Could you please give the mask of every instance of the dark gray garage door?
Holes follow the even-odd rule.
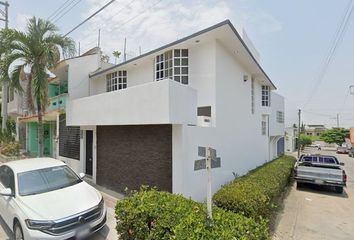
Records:
[[[119,192],[123,192],[126,187],[130,189],[139,189],[141,185],[157,186],[161,190],[172,191],[172,125],[130,125],[126,126],[97,126],[97,182],[98,184]]]

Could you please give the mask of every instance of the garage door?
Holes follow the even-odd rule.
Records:
[[[118,192],[124,192],[124,188],[135,189],[139,189],[141,185],[157,186],[161,190],[172,191],[172,125],[130,125],[126,126],[97,126],[97,183],[108,188]]]

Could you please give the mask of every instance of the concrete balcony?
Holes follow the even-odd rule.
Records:
[[[51,97],[49,100],[49,106],[47,106],[47,111],[48,111],[65,110],[66,103],[68,96],[67,94],[62,94],[54,97]]]
[[[66,110],[67,116],[67,125],[75,126],[96,125],[126,125],[149,124],[188,124],[197,125],[197,94],[196,90],[190,87],[171,80],[164,80],[126,88],[126,89],[110,92],[100,94],[73,100],[68,102]]]

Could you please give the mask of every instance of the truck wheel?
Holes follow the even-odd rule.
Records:
[[[343,192],[343,187],[335,187],[336,194],[337,193],[342,194]]]
[[[303,183],[299,182],[295,183],[298,184],[296,186],[297,190],[298,188],[302,188],[303,187]]]

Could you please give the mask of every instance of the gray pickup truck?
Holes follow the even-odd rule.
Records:
[[[338,161],[338,160],[335,156],[323,155],[302,155],[299,159],[295,164],[294,171],[294,178],[296,179],[298,187],[301,187],[303,183],[309,183],[319,185],[334,186],[337,193],[342,193],[345,186],[346,186],[347,176],[345,172],[342,167],[344,164]]]

